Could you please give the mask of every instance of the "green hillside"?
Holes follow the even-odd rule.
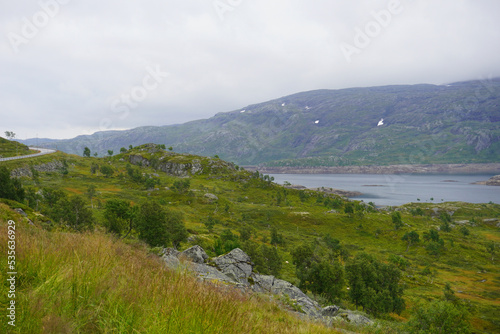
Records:
[[[133,208],[144,208],[144,203],[156,203],[172,217],[180,217],[190,237],[177,243],[171,234],[167,246],[172,246],[172,240],[182,250],[196,244],[201,246],[213,257],[238,246],[251,255],[259,272],[276,276],[300,286],[324,305],[335,303],[345,308],[368,311],[380,328],[358,328],[346,323],[335,323],[334,327],[363,333],[398,333],[415,314],[415,307],[455,303],[468,312],[471,325],[477,332],[494,333],[500,328],[499,308],[500,269],[498,265],[500,204],[415,203],[385,210],[366,204],[315,191],[287,189],[275,184],[266,176],[248,172],[219,158],[203,157],[166,151],[158,145],[144,145],[108,158],[86,158],[58,153],[25,161],[11,161],[0,164],[11,169],[22,168],[28,177],[21,178],[25,194],[23,204],[5,200],[0,209],[0,219],[4,229],[8,218],[19,222],[19,301],[28,307],[19,311],[19,332],[157,332],[170,329],[175,332],[220,332],[230,324],[239,332],[267,333],[272,332],[308,333],[327,332],[316,325],[300,322],[258,296],[240,296],[235,292],[224,292],[195,282],[183,274],[164,271],[153,254],[160,249],[148,247],[141,241],[141,229],[128,216],[109,218],[106,209],[113,201],[122,200]],[[372,312],[369,306],[356,306],[347,288],[353,288],[346,275],[338,295],[314,292],[317,287],[312,281],[302,281],[294,264],[296,251],[301,246],[313,250],[311,262],[344,272],[364,252],[401,273],[400,287],[407,307],[400,313]],[[11,211],[8,207],[23,207],[34,226],[30,226],[25,219]],[[411,243],[402,239],[410,232],[418,233],[420,241]],[[276,250],[279,259],[270,264],[267,257],[272,249]],[[1,240],[2,254],[7,254],[5,232]],[[447,282],[453,293],[443,296]],[[38,165],[44,165],[44,172],[33,172]],[[330,285],[319,276],[319,284]],[[78,216],[71,215],[78,207]]]
[[[81,155],[85,146],[103,156],[110,149],[117,152],[120,148],[152,142],[172,146],[176,151],[202,155],[218,155],[222,158],[242,165],[299,166],[384,165],[395,164],[466,163],[498,162],[500,147],[500,79],[473,81],[444,85],[417,85],[356,88],[337,90],[319,90],[295,94],[266,102],[247,106],[231,112],[220,113],[208,119],[189,122],[184,124],[160,127],[142,127],[125,131],[108,131],[47,144],[69,153]],[[377,126],[382,118],[383,125]]]
[[[6,158],[21,155],[26,155],[32,153],[27,146],[18,142],[14,141],[10,141],[1,137],[0,138],[0,158]]]

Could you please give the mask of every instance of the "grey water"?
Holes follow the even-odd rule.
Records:
[[[275,183],[282,184],[288,182],[295,185],[301,185],[308,188],[325,187],[359,192],[363,194],[354,198],[366,202],[372,202],[379,206],[397,206],[412,202],[428,202],[436,203],[456,201],[475,203],[500,203],[500,186],[491,186],[471,184],[475,182],[488,180],[494,174],[474,174],[470,175],[442,174],[406,174],[388,175],[366,174],[269,174],[275,178]]]

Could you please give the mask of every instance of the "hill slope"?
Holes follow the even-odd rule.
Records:
[[[25,145],[15,141],[10,141],[1,137],[0,138],[0,158],[4,158],[16,156],[21,155],[25,155],[30,154],[30,152],[29,148]]]
[[[500,78],[485,82],[471,81],[442,86],[429,85],[391,86],[334,90],[321,90],[299,93],[263,103],[248,106],[239,110],[218,114],[206,120],[199,120],[179,125],[156,127],[142,127],[125,131],[109,131],[46,144],[69,153],[82,154],[85,145],[102,155],[110,149],[116,152],[122,147],[152,142],[173,146],[176,151],[204,155],[218,155],[223,159],[246,165],[265,164],[273,166],[315,166],[408,164],[498,162],[498,152],[500,148]],[[382,118],[384,125],[377,126]]]

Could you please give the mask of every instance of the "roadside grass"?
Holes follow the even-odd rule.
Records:
[[[283,310],[274,302],[263,296],[242,293],[235,289],[201,282],[183,272],[169,271],[159,258],[148,253],[144,245],[137,242],[125,243],[100,232],[79,234],[64,232],[49,232],[33,226],[28,226],[19,215],[7,213],[4,204],[0,205],[1,229],[6,231],[6,219],[13,219],[17,222],[16,227],[17,284],[16,288],[17,316],[15,328],[8,328],[6,321],[2,321],[2,332],[23,333],[329,333],[337,332],[322,325],[303,320]],[[0,237],[2,259],[6,255],[7,234],[3,232]],[[2,310],[8,301],[6,296],[2,295]],[[2,270],[2,282],[6,281]]]

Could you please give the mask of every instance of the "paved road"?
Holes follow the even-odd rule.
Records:
[[[56,150],[41,148],[29,147],[29,149],[39,151],[39,153],[32,154],[28,155],[19,156],[4,158],[0,158],[0,161],[5,161],[21,159],[30,158],[44,155],[54,153],[56,152]]]

